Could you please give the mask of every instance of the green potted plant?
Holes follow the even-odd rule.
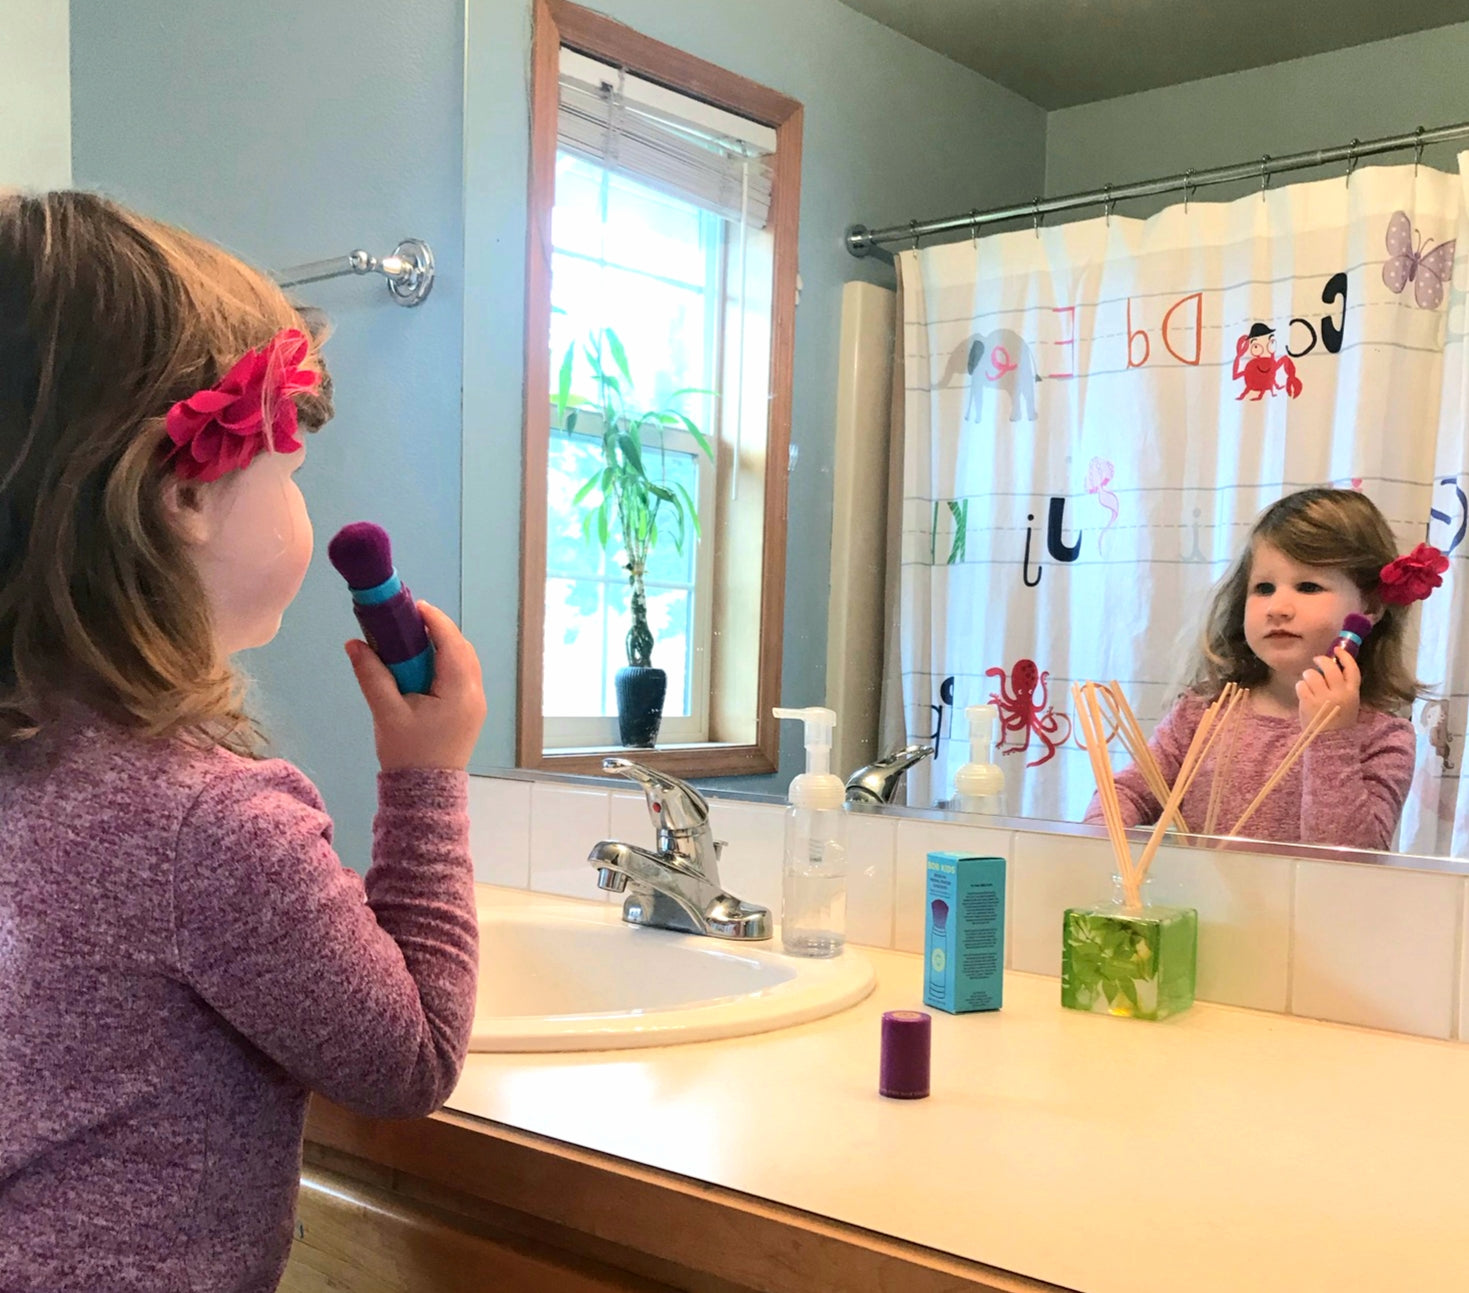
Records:
[[[581,528],[584,539],[614,553],[620,549],[629,584],[631,623],[626,639],[627,666],[618,670],[615,679],[621,745],[652,749],[658,732],[667,685],[666,671],[651,664],[654,639],[648,620],[644,580],[650,554],[661,539],[671,541],[681,554],[689,531],[700,534],[696,503],[681,482],[668,480],[660,443],[665,427],[685,430],[711,462],[714,455],[705,433],[676,405],[684,396],[710,394],[692,387],[675,391],[661,407],[649,408],[638,404],[624,344],[613,329],[603,327],[568,345],[560,366],[555,401],[560,426],[574,432],[579,418],[591,412],[600,420],[601,466],[581,485],[572,502],[584,506]],[[581,395],[571,392],[578,344],[590,370],[596,394]],[[659,453],[649,453],[643,437],[650,430],[659,436]]]

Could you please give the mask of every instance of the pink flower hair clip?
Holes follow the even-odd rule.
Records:
[[[309,352],[309,339],[299,329],[283,329],[259,349],[247,351],[218,383],[175,403],[166,414],[166,426],[171,445],[165,456],[180,477],[210,483],[232,470],[243,469],[263,450],[291,454],[302,447],[298,437],[298,410],[293,395],[316,388],[320,374],[301,365]],[[266,428],[267,408],[272,426]]]
[[[1378,594],[1385,603],[1404,606],[1426,598],[1435,589],[1442,585],[1442,576],[1449,566],[1448,558],[1438,549],[1426,543],[1421,543],[1411,553],[1401,556],[1384,566],[1380,574]]]

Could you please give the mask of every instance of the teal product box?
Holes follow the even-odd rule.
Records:
[[[933,851],[927,855],[925,919],[925,959],[924,1004],[952,1013],[999,1010],[1002,1005],[1004,953],[1005,858]]]

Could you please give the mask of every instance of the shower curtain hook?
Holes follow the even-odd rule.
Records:
[[[1271,158],[1269,154],[1264,154],[1260,162],[1260,193],[1262,202],[1266,201],[1266,195],[1269,178],[1269,173],[1268,168]]]
[[[1115,204],[1112,195],[1112,184],[1107,184],[1105,190],[1106,195],[1105,202],[1105,216],[1106,224],[1110,227],[1110,220],[1113,208]]]
[[[1360,143],[1359,139],[1354,137],[1348,148],[1348,162],[1346,176],[1346,187],[1349,188],[1352,175],[1357,164],[1357,149]]]
[[[1424,148],[1424,127],[1420,126],[1415,129],[1415,158],[1414,165],[1415,177],[1417,175],[1421,161]]]
[[[1040,209],[1041,198],[1037,197],[1034,201],[1033,205],[1034,209],[1033,226],[1035,237],[1039,239],[1042,216]]]
[[[976,208],[971,210],[971,238],[973,247],[977,249],[979,224],[979,210]]]
[[[910,220],[910,229],[913,240],[913,250],[918,251],[920,244],[920,234],[918,228],[919,222],[915,219]]]
[[[1188,211],[1191,193],[1193,169],[1191,168],[1185,172],[1183,188],[1184,192],[1184,209],[1186,215]]]

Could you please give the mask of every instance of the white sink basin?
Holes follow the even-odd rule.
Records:
[[[768,1031],[827,1016],[862,1000],[872,989],[875,977],[870,963],[855,950],[831,959],[794,958],[779,953],[777,940],[752,944],[629,926],[622,921],[620,903],[594,907],[546,906],[480,908],[481,967],[471,1051],[561,1051],[653,1046]]]

